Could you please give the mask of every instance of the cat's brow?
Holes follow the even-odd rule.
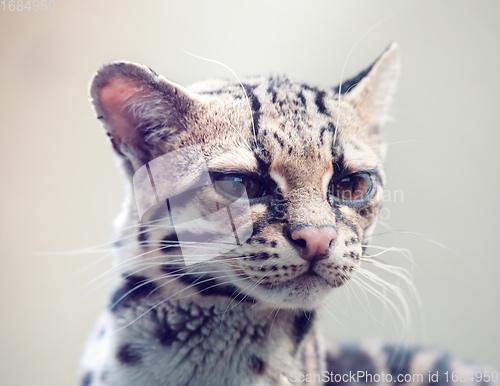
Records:
[[[207,161],[207,165],[210,170],[217,171],[217,170],[224,171],[235,171],[251,173],[257,173],[258,169],[257,161],[253,153],[244,149],[240,149],[237,151],[226,152],[211,159]]]
[[[366,164],[344,164],[341,170],[340,168],[340,171],[336,164],[334,168],[334,176],[340,177],[361,172],[369,172],[373,174],[377,174],[379,171],[377,167],[372,165]]]

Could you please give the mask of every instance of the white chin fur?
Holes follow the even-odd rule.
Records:
[[[259,301],[268,304],[274,308],[287,309],[297,309],[310,310],[319,307],[328,294],[332,289],[322,277],[311,277],[306,282],[297,280],[297,277],[287,285],[283,285],[272,288],[266,288],[259,286],[254,283],[243,286],[246,294],[255,298]]]

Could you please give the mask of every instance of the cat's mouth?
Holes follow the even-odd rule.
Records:
[[[322,276],[315,272],[311,269],[309,269],[309,270],[292,280],[298,282],[300,286],[301,285],[308,286],[312,284],[321,285],[326,284],[324,285],[329,285],[328,280],[327,280]]]
[[[284,280],[280,281],[273,281],[269,283],[261,283],[260,285],[269,289],[300,287],[310,287],[311,285],[320,286],[330,286],[328,280],[319,273],[314,270],[314,266],[311,265],[308,269],[301,273],[289,279]]]

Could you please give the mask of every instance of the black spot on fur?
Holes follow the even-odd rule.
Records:
[[[269,257],[269,253],[265,252],[259,252],[261,253],[256,253],[251,255],[250,259],[253,261],[258,260],[268,260],[270,256]]]
[[[262,232],[265,228],[266,223],[264,221],[258,222],[260,221],[254,221],[253,224],[253,228],[252,235],[250,236],[255,236],[258,234],[262,233]]]
[[[140,362],[142,358],[141,351],[138,349],[133,347],[129,344],[125,344],[120,346],[116,353],[116,357],[118,361],[125,365],[129,366],[134,365]]]
[[[250,370],[259,375],[263,374],[265,370],[265,364],[262,359],[261,359],[253,354],[252,357],[250,359]]]
[[[81,380],[81,386],[91,386],[93,382],[93,375],[91,372],[87,372],[83,377]]]
[[[293,337],[295,338],[295,342],[297,346],[299,345],[307,333],[311,330],[316,314],[314,310],[312,311],[304,311],[299,314],[294,318],[293,327]]]
[[[159,323],[159,327],[156,333],[156,336],[162,346],[168,346],[172,344],[175,340],[176,338],[176,332],[170,328],[166,322]]]
[[[254,239],[257,243],[262,244],[264,244],[268,241],[264,238],[262,237],[258,237]]]
[[[155,290],[156,286],[143,276],[133,275],[128,276],[124,275],[124,284],[113,293],[109,307],[110,311],[114,313],[118,312],[123,308],[129,307],[131,303],[149,295]]]
[[[282,148],[284,147],[284,142],[275,131],[274,136],[274,137]]]
[[[271,241],[270,245],[273,249],[274,248],[277,246],[277,241],[273,241],[275,240]]]

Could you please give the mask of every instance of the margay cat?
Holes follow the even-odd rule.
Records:
[[[110,63],[99,70],[92,81],[91,95],[95,110],[105,127],[130,183],[130,190],[117,225],[118,233],[114,251],[115,279],[108,309],[104,312],[87,347],[82,364],[81,385],[174,385],[266,385],[374,383],[383,384],[404,383],[400,376],[422,374],[413,384],[445,384],[447,370],[450,384],[452,372],[469,377],[477,367],[432,349],[393,346],[388,344],[339,344],[326,347],[315,322],[317,310],[329,292],[348,281],[360,266],[381,205],[385,177],[383,166],[384,148],[379,134],[399,72],[398,48],[393,44],[373,65],[340,87],[322,90],[292,81],[284,76],[255,77],[236,81],[201,82],[188,90],[159,76],[149,68],[128,62]]]

